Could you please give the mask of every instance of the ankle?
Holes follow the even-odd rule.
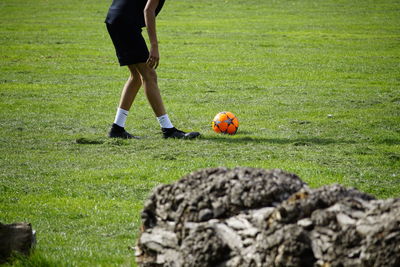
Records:
[[[157,119],[161,127],[164,128],[169,129],[167,128],[172,128],[174,127],[169,118],[167,114],[164,114],[164,115],[157,117]]]
[[[115,124],[123,128],[125,125],[126,121],[129,111],[121,108],[118,108],[116,114],[115,118],[114,123]]]

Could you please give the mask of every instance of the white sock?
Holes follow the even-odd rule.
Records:
[[[164,115],[163,115],[159,117],[157,117],[157,119],[159,123],[162,128],[172,128],[174,127],[171,122],[167,114],[166,114]]]
[[[118,107],[117,112],[115,118],[114,123],[121,127],[125,127],[126,118],[127,118],[129,111],[119,108]]]

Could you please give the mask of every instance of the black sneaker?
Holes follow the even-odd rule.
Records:
[[[175,127],[173,128],[162,128],[163,138],[167,139],[168,138],[187,139],[192,139],[196,138],[201,135],[200,134],[199,132],[190,132],[186,133],[177,129]]]
[[[109,137],[112,138],[132,139],[139,139],[139,137],[135,136],[132,135],[127,132],[124,127],[122,127],[114,123],[111,128],[108,134]]]

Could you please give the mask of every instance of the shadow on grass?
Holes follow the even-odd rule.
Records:
[[[400,140],[398,139],[392,139],[386,138],[388,139],[384,139],[377,142],[380,144],[393,145],[400,145]]]
[[[82,138],[78,138],[74,141],[78,144],[83,145],[100,145],[105,144],[119,146],[130,144],[128,139],[108,138],[100,137],[102,138],[92,138],[80,137]]]
[[[390,145],[399,145],[400,141],[397,139],[385,139],[377,141],[371,141],[373,140],[367,142],[358,140],[341,139],[329,138],[308,137],[298,138],[275,138],[253,137],[252,138],[251,133],[246,132],[242,132],[234,136],[225,135],[205,136],[204,135],[200,137],[200,140],[205,140],[222,143],[224,142],[229,143],[246,144],[244,143],[265,144],[281,144],[279,145],[291,144],[295,146],[327,145],[334,144],[347,144],[368,143],[372,143]],[[74,141],[78,144],[85,145],[99,145],[103,144],[120,146],[124,145],[128,145],[130,140],[123,139],[101,138],[78,138]]]
[[[303,138],[296,138],[292,139],[288,138],[259,138],[247,136],[240,137],[220,136],[212,137],[206,136],[208,137],[202,137],[203,140],[208,140],[210,141],[224,143],[222,142],[230,143],[245,144],[243,143],[266,144],[281,144],[279,145],[291,144],[295,146],[303,146],[318,145],[341,144],[356,144],[357,142],[353,140],[349,140],[326,138],[319,138],[315,137]]]

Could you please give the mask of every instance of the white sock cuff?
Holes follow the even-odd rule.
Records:
[[[118,107],[117,112],[115,118],[114,123],[120,126],[121,127],[125,127],[125,125],[126,119],[129,113],[129,111],[119,108]]]
[[[162,128],[172,128],[174,127],[171,122],[167,114],[165,114],[159,117],[157,117],[157,119],[159,123]]]

